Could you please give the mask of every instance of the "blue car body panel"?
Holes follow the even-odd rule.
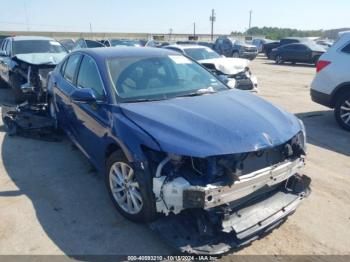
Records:
[[[296,117],[274,106],[258,97],[239,90],[232,90],[196,97],[186,97],[146,103],[132,103],[120,105],[126,115],[157,140],[163,151],[184,155],[198,157],[250,152],[283,144],[299,132],[301,127]]]
[[[132,56],[173,55],[178,53],[169,50],[148,48],[99,48],[75,51],[70,54],[78,53],[92,57],[98,66],[107,96],[107,102],[94,105],[74,102],[70,97],[76,87],[64,79],[60,72],[60,65],[50,75],[49,91],[53,95],[58,116],[61,126],[72,140],[99,170],[104,170],[106,158],[106,153],[111,145],[116,145],[122,149],[129,161],[138,162],[147,160],[143,152],[142,146],[157,150],[196,157],[200,157],[249,152],[272,147],[286,142],[302,130],[296,117],[278,108],[254,95],[237,90],[224,91],[213,94],[191,97],[182,97],[159,101],[131,103],[117,103],[116,93],[110,83],[105,59],[111,58]]]

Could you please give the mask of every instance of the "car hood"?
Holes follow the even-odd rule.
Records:
[[[250,152],[272,147],[285,143],[301,130],[300,124],[295,116],[278,108],[256,96],[240,90],[230,90],[208,95],[193,97],[183,97],[160,101],[119,104],[126,116],[156,140],[163,151],[188,156],[199,157]]]
[[[246,59],[236,58],[214,58],[216,59],[211,59],[201,60],[198,62],[204,65],[211,64],[215,66],[215,69],[225,74],[230,75],[234,75],[239,73],[243,71],[248,66],[250,62]]]
[[[19,54],[15,56],[20,61],[34,65],[56,65],[60,62],[61,62],[63,58],[68,54],[64,53],[31,53],[29,54]]]

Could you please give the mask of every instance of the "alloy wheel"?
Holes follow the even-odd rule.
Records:
[[[141,211],[143,206],[143,202],[138,182],[136,180],[135,176],[134,171],[128,164],[121,162],[116,162],[110,167],[109,177],[109,181],[110,189],[112,193],[113,197],[121,209],[122,208],[127,214],[136,214]]]
[[[344,124],[350,127],[350,99],[344,101],[340,108],[340,117]]]

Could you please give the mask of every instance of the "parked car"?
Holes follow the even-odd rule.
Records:
[[[230,87],[244,90],[248,90],[256,92],[258,84],[256,77],[252,75],[248,66],[250,62],[247,59],[222,57],[210,48],[204,46],[192,45],[169,45],[164,48],[170,49],[190,57],[203,65],[212,72],[216,75],[225,83]]]
[[[7,38],[7,37],[11,37],[7,35],[0,35],[0,48],[2,45],[3,40]]]
[[[81,38],[76,41],[75,45],[72,50],[76,50],[84,48],[94,48],[105,47],[105,45],[103,43],[93,40]]]
[[[66,55],[67,53],[66,49],[58,42],[52,38],[33,36],[18,36],[14,37],[8,37],[3,42],[0,49],[0,79],[5,82],[13,89],[15,101],[18,103],[23,102],[26,98],[25,92],[28,92],[31,97],[34,94],[36,98],[40,99],[45,94],[47,85],[46,81],[49,73]]]
[[[272,50],[283,46],[286,45],[296,43],[301,43],[310,42],[309,38],[293,37],[286,37],[288,38],[284,38],[279,41],[268,43],[264,44],[263,47],[264,52],[268,59],[272,59],[270,55]]]
[[[350,32],[341,35],[340,39],[335,44],[330,47],[326,53],[321,56],[317,64],[317,73],[311,85],[311,99],[315,102],[334,109],[335,118],[340,126],[350,132],[350,76],[349,72],[350,64]]]
[[[307,177],[298,175],[299,168],[303,166],[305,151],[305,132],[302,122],[293,115],[248,92],[229,89],[199,64],[184,56],[170,50],[155,48],[102,48],[98,49],[83,49],[70,53],[51,74],[49,87],[51,115],[83,153],[105,177],[106,186],[112,201],[119,212],[132,221],[152,221],[152,227],[183,252],[219,254],[246,244],[265,232],[281,224],[289,214],[293,213],[302,199],[308,195],[308,185],[310,181]]]
[[[333,45],[333,42],[328,40],[318,40],[317,39],[316,44],[320,45],[326,49],[327,49]]]
[[[307,63],[316,64],[321,55],[327,51],[324,48],[316,44],[309,42],[310,43],[296,44],[292,44],[284,45],[271,51],[270,56],[271,59],[275,60],[276,64],[283,64],[284,62],[301,63]]]
[[[196,45],[205,46],[210,48],[213,49],[214,45],[214,44],[210,42],[200,41],[189,40],[187,41],[177,41],[176,44],[181,45]]]
[[[256,46],[258,50],[258,53],[262,53],[263,51],[263,45],[268,43],[272,43],[275,42],[275,41],[267,39],[256,38],[252,40],[252,45]]]
[[[146,40],[144,44],[143,43],[141,40],[137,40],[121,39],[109,39],[105,40],[101,40],[101,43],[108,47],[125,46],[141,47],[142,46],[148,42]]]
[[[242,41],[233,39],[229,37],[219,37],[216,41],[214,45],[214,50],[221,55],[228,57],[245,58],[251,60],[255,59],[258,54],[258,51],[256,47],[252,45],[250,45]]]
[[[61,39],[57,41],[60,43],[61,43],[61,45],[65,47],[68,52],[71,52],[75,46],[75,44],[74,40],[70,39]]]

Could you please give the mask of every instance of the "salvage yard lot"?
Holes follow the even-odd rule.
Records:
[[[129,222],[116,211],[108,197],[102,177],[94,171],[89,163],[75,147],[66,139],[61,142],[47,142],[8,136],[1,123],[0,128],[0,254],[65,254],[69,255],[90,254],[112,254],[135,255],[174,254],[174,250],[169,247],[145,225]],[[332,111],[310,101],[309,86],[315,73],[315,68],[307,65],[277,65],[259,56],[251,65],[251,71],[258,77],[260,93],[258,95],[295,114],[305,122],[308,136],[308,156],[307,165],[302,171],[312,178],[312,193],[285,223],[266,237],[241,250],[235,254],[350,254],[349,242],[350,232],[350,135],[337,126]],[[0,89],[0,103],[9,102],[10,89]],[[230,261],[230,254],[222,258]]]

